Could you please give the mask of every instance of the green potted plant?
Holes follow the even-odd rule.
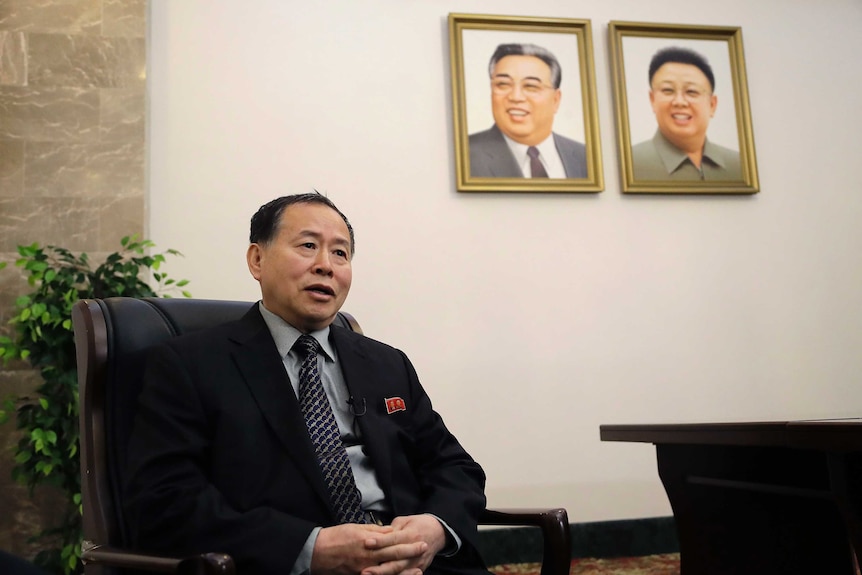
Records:
[[[18,429],[23,432],[15,454],[14,478],[29,486],[31,492],[38,484],[57,487],[65,498],[61,521],[38,535],[46,547],[36,557],[35,562],[57,574],[80,573],[81,515],[78,414],[78,391],[75,348],[71,320],[71,308],[79,299],[118,296],[141,297],[170,297],[171,291],[179,291],[184,297],[191,297],[183,288],[188,282],[175,280],[159,270],[167,255],[181,255],[175,249],[153,254],[147,253],[155,246],[150,240],[138,240],[135,236],[121,239],[121,249],[107,256],[104,262],[93,268],[87,254],[76,255],[60,246],[18,246],[19,257],[15,264],[27,271],[29,284],[35,290],[17,298],[11,323],[14,330],[12,337],[0,335],[0,356],[6,362],[18,359],[25,360],[40,373],[44,381],[37,391],[37,397],[16,397],[5,401],[5,410],[0,410],[0,422],[8,419],[9,411],[15,409]]]

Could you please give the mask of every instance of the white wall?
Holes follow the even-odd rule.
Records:
[[[487,470],[490,505],[564,505],[574,522],[671,514],[656,472],[652,446],[600,443],[600,423],[757,420],[857,416],[862,408],[862,304],[862,225],[862,171],[859,166],[862,89],[862,4],[856,0],[724,0],[603,1],[355,0],[292,3],[285,0],[151,0],[149,233],[158,246],[180,249],[186,256],[167,270],[191,280],[190,289],[199,298],[257,299],[258,291],[244,264],[248,218],[260,204],[279,195],[320,189],[349,215],[357,231],[354,287],[345,307],[359,318],[367,334],[406,350],[449,426]],[[592,19],[606,190],[599,194],[458,194],[455,189],[446,16],[451,12]],[[607,32],[609,20],[742,26],[761,189],[756,196],[714,197],[623,196],[620,191]]]

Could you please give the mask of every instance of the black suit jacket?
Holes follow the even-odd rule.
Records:
[[[128,454],[129,464],[125,494],[126,510],[135,543],[138,549],[175,554],[217,551],[232,554],[242,574],[287,575],[313,527],[337,523],[298,403],[269,330],[256,305],[239,321],[172,339],[150,357]],[[484,509],[484,473],[448,431],[424,391],[408,358],[399,350],[334,325],[329,332],[351,396],[364,399],[368,411],[358,419],[363,442],[395,516],[431,512],[445,521],[463,540],[462,550],[452,558],[436,558],[429,571],[460,573],[485,569],[476,551],[478,514]],[[403,398],[406,410],[387,412],[386,398]]]
[[[495,123],[490,129],[470,135],[469,139],[470,177],[498,177],[523,178],[524,176],[502,133]],[[553,135],[555,146],[563,164],[566,178],[587,178],[586,149],[584,144],[555,133]]]

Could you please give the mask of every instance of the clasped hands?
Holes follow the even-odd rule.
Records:
[[[314,546],[311,564],[311,575],[421,575],[439,551],[447,544],[445,531],[439,520],[431,514],[396,517],[389,526],[381,526],[370,524],[344,524],[321,529]]]

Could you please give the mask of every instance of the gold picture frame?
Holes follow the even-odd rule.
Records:
[[[456,187],[459,192],[598,192],[604,189],[590,20],[449,13],[449,29],[451,84],[453,108]],[[543,74],[550,78],[531,85],[532,73],[510,75],[501,69],[504,58],[510,63],[519,59],[508,59],[499,55],[536,56],[525,60],[544,68]],[[535,139],[543,170],[548,177],[532,177],[528,148]],[[497,78],[509,78],[491,85],[491,70],[500,70]],[[508,98],[513,104],[501,104],[501,98]],[[491,65],[492,56],[498,59]]]
[[[646,23],[610,21],[609,34],[622,189],[623,193],[724,194],[752,194],[759,191],[759,186],[741,28],[737,27]],[[700,77],[689,80],[685,70]],[[704,90],[699,89],[698,82],[706,86]],[[666,68],[671,63],[677,68]],[[700,156],[700,166],[695,163]]]

